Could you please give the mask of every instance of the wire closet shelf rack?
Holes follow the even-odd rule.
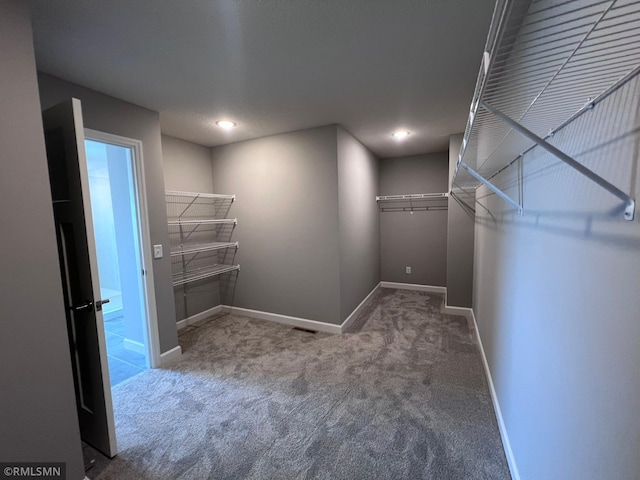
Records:
[[[175,199],[184,199],[187,201],[211,201],[220,200],[235,201],[235,195],[231,194],[213,194],[193,192],[173,191],[166,191],[164,195],[168,198],[172,198],[175,202]]]
[[[210,266],[190,271],[178,272],[173,275],[173,287],[178,286],[216,276],[241,269],[239,265],[229,265],[215,264]]]
[[[553,134],[565,127],[620,88],[640,73],[640,0],[498,0],[489,32],[458,160],[452,182],[452,191],[469,193],[483,184],[522,213],[522,206],[493,184],[492,179],[536,146],[543,148],[624,202],[624,218],[632,221],[636,202],[625,192],[551,144]]]
[[[171,251],[173,276],[173,285],[178,286],[239,270],[241,266],[225,264],[224,260],[228,256],[223,252],[232,249],[238,250],[238,242],[232,242],[229,238],[237,222],[237,218],[219,218],[228,214],[231,205],[235,200],[235,195],[216,194],[174,191],[165,191]],[[183,294],[186,298],[186,290]]]
[[[380,212],[391,211],[401,211],[442,210],[447,209],[449,193],[419,193],[417,194],[406,194],[392,195],[376,196],[376,200],[379,206]]]

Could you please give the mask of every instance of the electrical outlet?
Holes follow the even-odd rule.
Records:
[[[153,246],[154,252],[154,259],[159,259],[163,258],[163,247],[160,243],[159,245],[155,245]]]
[[[406,274],[411,274],[411,268],[410,266],[406,266],[405,271]]]

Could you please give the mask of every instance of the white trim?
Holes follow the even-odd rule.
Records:
[[[462,316],[466,318],[469,330],[471,331],[476,328],[474,324],[472,319],[473,315],[473,309],[466,307],[462,307],[450,306],[446,304],[446,293],[445,296],[445,300],[442,307],[441,312],[446,314]]]
[[[124,338],[124,348],[130,351],[138,353],[142,355],[147,355],[147,348],[145,344],[128,338]]]
[[[334,324],[296,317],[272,313],[225,305],[221,307],[223,312],[269,321],[302,328],[315,331],[319,331],[327,333],[341,334],[341,326]]]
[[[343,322],[340,326],[340,333],[342,333],[347,329],[351,322],[357,318],[360,314],[366,305],[371,299],[375,292],[381,287],[381,283],[378,283],[372,290],[353,311]]]
[[[446,287],[438,286],[434,286],[415,284],[388,282],[383,281],[380,284],[382,288],[388,288],[408,290],[427,292],[431,293],[435,293],[446,294]]]
[[[460,307],[451,306],[447,305],[447,287],[441,287],[389,282],[381,282],[380,286],[383,288],[390,288],[421,291],[435,293],[444,293],[445,299],[443,303],[442,312],[448,314],[460,315],[466,317],[469,324],[470,329],[475,336],[480,352],[489,388],[503,446],[512,478],[515,480],[520,480],[519,472],[509,438],[497,395],[494,386],[491,373],[482,343],[474,312],[472,308]]]
[[[473,328],[481,355],[490,391],[495,413],[498,423],[500,433],[508,464],[513,480],[520,480],[520,477],[515,458],[510,442],[506,427],[502,414],[499,402],[494,386],[490,369],[487,360],[473,310],[469,309],[471,312],[471,320],[473,324]]]
[[[180,330],[185,328],[190,325],[214,315],[222,312],[223,308],[222,304],[208,309],[204,311],[181,320],[177,322],[177,329]]]
[[[445,303],[443,304],[442,313],[464,316],[469,319],[473,314],[472,308],[464,307],[450,306]]]
[[[160,367],[164,367],[167,366],[181,358],[182,352],[181,348],[179,345],[161,354],[160,357]]]
[[[151,246],[150,232],[148,212],[143,151],[143,145],[141,141],[90,129],[84,129],[85,138],[115,145],[127,147],[133,149],[133,161],[135,169],[135,177],[136,197],[138,205],[140,246],[142,256],[141,260],[142,266],[146,273],[143,277],[145,310],[147,314],[145,323],[147,340],[147,359],[150,367],[155,368],[162,365],[162,358],[160,351],[159,333],[153,269],[153,258]]]
[[[471,332],[475,332],[475,336],[481,355],[486,375],[503,445],[511,474],[514,480],[521,480],[506,428],[481,340],[474,313],[472,308],[450,306],[446,305],[446,287],[388,282],[380,282],[354,310],[341,325],[336,325],[307,319],[224,305],[216,307],[178,322],[179,329],[208,316],[221,311],[244,316],[327,333],[341,334],[358,315],[371,298],[378,288],[392,288],[445,294],[442,311],[444,313],[464,316],[468,320]],[[176,348],[162,355],[164,357],[180,347]]]
[[[216,307],[178,322],[178,329],[182,329],[191,324],[216,313],[222,312],[246,316],[252,318],[259,319],[311,330],[334,334],[342,334],[351,322],[356,319],[363,309],[380,286],[378,283],[372,290],[347,318],[343,323],[339,325],[302,318],[267,312],[226,305]]]

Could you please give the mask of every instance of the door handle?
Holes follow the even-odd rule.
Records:
[[[69,310],[71,310],[75,312],[90,312],[94,309],[93,308],[94,305],[92,301],[88,301],[84,303],[79,305],[71,306],[70,305]]]
[[[104,299],[96,302],[96,309],[97,311],[101,311],[102,309],[102,305],[106,304],[110,302],[110,299]]]
[[[82,304],[68,307],[69,309],[75,312],[91,312],[94,307],[94,302],[88,301]],[[100,301],[95,302],[95,307],[96,311],[102,311],[102,305],[110,302],[110,299],[98,300]]]

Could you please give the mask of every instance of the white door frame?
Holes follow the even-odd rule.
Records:
[[[138,234],[142,257],[142,267],[145,273],[143,277],[144,302],[146,314],[146,328],[148,360],[151,368],[157,368],[161,366],[157,311],[154,282],[152,249],[151,245],[146,191],[142,142],[138,140],[85,128],[85,139],[91,140],[123,147],[131,148],[133,152],[133,159],[135,178],[136,196],[139,224]]]

